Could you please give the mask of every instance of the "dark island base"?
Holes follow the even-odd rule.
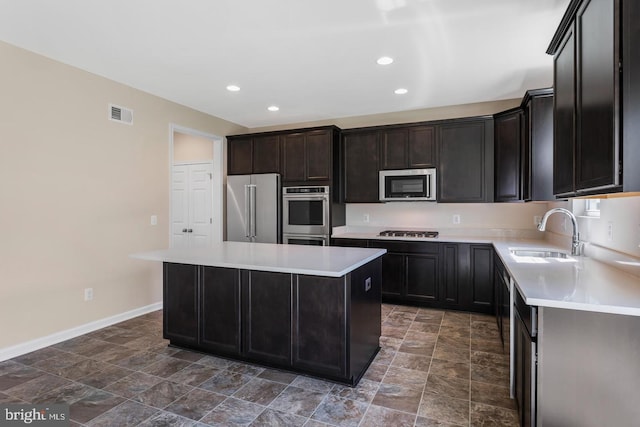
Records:
[[[164,305],[163,336],[174,346],[232,359],[314,376],[353,386],[357,384],[379,351],[379,340],[381,332],[381,257],[341,277],[328,277],[236,269],[185,264],[164,263]]]

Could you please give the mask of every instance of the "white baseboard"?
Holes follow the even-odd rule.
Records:
[[[155,311],[162,309],[162,302],[152,304],[112,316],[92,322],[76,327],[23,343],[0,349],[0,362],[32,352],[84,334],[121,322]]]

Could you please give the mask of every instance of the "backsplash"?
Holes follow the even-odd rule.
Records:
[[[390,202],[392,203],[346,204],[346,225],[351,226],[365,226],[389,228],[413,228],[428,229],[440,231],[447,229],[452,231],[473,229],[502,230],[519,230],[530,231],[534,236],[538,233],[534,221],[534,217],[541,217],[548,208],[546,203],[491,203],[446,204],[426,202]],[[453,222],[459,218],[459,223]]]

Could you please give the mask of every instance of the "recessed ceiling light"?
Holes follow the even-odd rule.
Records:
[[[272,105],[267,108],[269,111],[274,112],[279,111],[279,107],[274,105]]]
[[[388,65],[394,62],[393,58],[392,58],[384,56],[382,57],[381,57],[377,60],[377,64],[382,65]]]
[[[399,88],[394,91],[395,94],[402,95],[408,93],[408,90],[404,88]]]
[[[228,91],[235,92],[240,90],[240,87],[236,85],[228,85],[226,88]]]

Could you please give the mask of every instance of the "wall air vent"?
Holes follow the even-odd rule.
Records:
[[[129,109],[119,106],[113,104],[109,104],[109,120],[127,124],[132,125],[133,123],[133,110]]]

